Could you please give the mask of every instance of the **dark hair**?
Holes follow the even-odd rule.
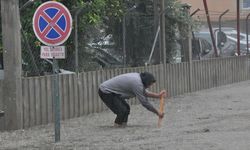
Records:
[[[157,82],[156,81],[154,77],[151,73],[147,72],[142,72],[144,73],[140,73],[140,76],[143,84],[145,88],[146,88],[153,83]]]

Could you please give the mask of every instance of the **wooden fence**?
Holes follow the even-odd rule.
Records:
[[[63,75],[59,75],[59,90],[60,94],[61,116],[62,120],[77,117],[96,112],[102,111],[106,108],[98,96],[97,92],[99,84],[110,78],[123,73],[132,72],[138,72],[149,71],[155,75],[157,82],[151,89],[153,91],[159,91],[165,88],[172,97],[181,94],[200,90],[237,82],[247,80],[249,80],[249,68],[250,64],[247,57],[242,56],[240,57],[235,57],[212,59],[192,62],[192,64],[188,63],[168,64],[166,66],[166,72],[164,77],[164,65],[157,65],[145,67],[129,68],[124,68],[108,70],[101,70],[81,73],[78,75],[73,74]],[[26,128],[37,125],[50,123],[53,122],[53,103],[52,99],[53,91],[52,85],[53,81],[53,76],[45,76],[41,77],[23,78],[22,87],[23,97],[22,101],[23,127]],[[129,102],[132,104],[137,104],[138,102],[135,98]]]

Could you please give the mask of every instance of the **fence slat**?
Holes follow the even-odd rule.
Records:
[[[74,98],[74,117],[79,117],[80,115],[80,111],[78,110],[80,110],[79,106],[80,108],[79,102],[78,91],[79,77],[78,75],[74,74],[73,77],[73,81],[74,85],[73,83],[74,91],[74,95],[73,93],[74,97],[73,100]]]
[[[30,127],[30,122],[29,124],[30,119],[29,114],[30,116],[29,106],[30,108],[29,97],[29,87],[28,78],[22,80],[23,84],[22,82],[24,88],[22,89],[23,91],[23,114],[24,122],[23,120],[24,126],[24,128],[26,128]]]
[[[61,116],[60,116],[62,120],[65,120],[65,114],[64,107],[65,109],[64,104],[64,96],[63,92],[64,90],[63,79],[63,75],[59,75],[59,90],[60,104]]]
[[[48,76],[46,79],[47,85],[46,83],[47,87],[47,104],[48,110],[47,108],[48,123],[54,122],[53,121],[54,117],[53,102],[53,97],[52,95],[53,93],[52,94],[53,90],[52,85],[53,81],[52,83],[53,76]]]
[[[83,83],[84,85],[83,80],[83,73],[80,73],[79,76],[78,85],[77,83],[78,87],[78,91],[79,105],[79,112],[80,116],[84,114],[84,89],[83,91],[84,87]]]
[[[83,76],[83,83],[84,93],[83,91],[84,95],[84,99],[82,100],[84,100],[83,102],[84,106],[83,104],[84,109],[84,113],[85,115],[88,114],[88,86],[87,77],[87,73],[84,73]]]
[[[34,78],[30,78],[28,84],[29,82],[29,95],[30,111],[29,113],[30,117],[29,115],[30,121],[30,126],[34,126],[36,121],[36,113],[35,106],[36,108],[35,101],[35,92],[34,88],[35,90],[34,82]]]
[[[63,82],[62,81],[63,89],[63,95],[62,93],[63,97],[62,101],[63,105],[63,109],[62,107],[64,119],[68,119],[70,118],[69,107],[69,103],[68,98],[69,100],[68,89],[68,82],[67,84],[68,79],[68,75],[64,75],[62,76]]]
[[[35,104],[36,108],[35,106],[36,112],[36,116],[35,114],[36,120],[35,118],[36,122],[36,125],[40,125],[42,123],[41,118],[41,92],[40,94],[41,89],[40,84],[40,80],[37,76],[35,79],[35,83],[34,87],[35,91],[35,98],[36,96],[35,100]]]
[[[68,98],[69,104],[69,114],[70,112],[69,117],[72,118],[74,117],[74,102],[75,102],[74,97],[74,93],[73,89],[74,91],[73,86],[73,75],[69,75],[68,82],[69,99]]]

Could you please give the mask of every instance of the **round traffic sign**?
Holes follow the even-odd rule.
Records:
[[[72,18],[70,13],[68,9],[62,4],[58,2],[52,1],[48,1],[48,2],[41,4],[37,9],[34,14],[33,19],[33,29],[36,36],[43,44],[50,46],[55,46],[63,44],[68,38],[70,35],[72,28]]]

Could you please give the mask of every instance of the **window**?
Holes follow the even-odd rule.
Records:
[[[243,0],[242,8],[245,9],[250,9],[250,0]]]

